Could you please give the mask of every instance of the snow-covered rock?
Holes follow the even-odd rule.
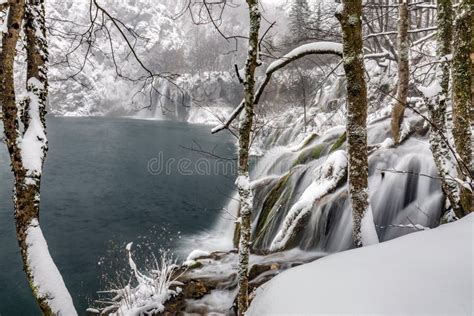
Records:
[[[198,259],[196,258],[208,256],[210,255],[210,252],[197,249],[195,249],[189,254],[186,260],[188,261]]]
[[[474,249],[473,245],[474,229],[474,215],[470,215],[460,220],[431,230],[415,233],[376,245],[338,253],[284,272],[260,288],[246,315],[307,314],[344,314],[439,315],[472,315],[474,311]]]

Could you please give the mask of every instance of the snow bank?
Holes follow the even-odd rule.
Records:
[[[431,314],[444,315],[473,315],[474,279],[473,271],[474,251],[473,247],[474,227],[474,215],[470,215],[460,220],[431,230],[415,233],[376,245],[352,250],[328,256],[319,260],[289,270],[276,277],[257,291],[257,294],[246,315],[307,314],[326,314],[330,313],[357,314],[427,315]]]

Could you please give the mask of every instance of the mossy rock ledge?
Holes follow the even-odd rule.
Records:
[[[237,250],[232,250],[227,252],[214,252],[209,255],[193,260],[200,263],[196,268],[190,268],[186,266],[182,266],[175,272],[177,279],[181,284],[172,286],[172,289],[180,288],[179,294],[165,302],[165,308],[164,312],[157,315],[175,315],[196,314],[205,315],[211,313],[223,313],[227,315],[235,315],[236,311],[232,304],[224,311],[220,311],[214,310],[212,306],[199,302],[213,291],[220,290],[224,291],[237,292],[237,271],[238,255]],[[258,263],[253,264],[250,268],[249,275],[249,292],[253,293],[258,287],[267,282],[282,271],[295,266],[318,259],[320,256],[300,258],[296,258],[289,260],[281,253],[275,253],[267,256],[259,257]],[[249,297],[253,298],[252,293]],[[215,271],[211,274],[209,271]]]

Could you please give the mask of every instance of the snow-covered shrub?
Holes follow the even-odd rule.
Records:
[[[105,307],[99,308],[90,308],[87,312],[105,315],[142,315],[159,313],[164,311],[164,303],[169,299],[179,293],[181,283],[175,280],[179,277],[178,267],[176,261],[170,253],[166,251],[162,253],[159,260],[155,257],[153,266],[147,273],[143,273],[138,270],[137,265],[133,259],[131,250],[133,243],[126,244],[127,257],[131,275],[128,283],[123,288],[111,289],[98,293],[112,296],[107,299],[96,301]],[[175,285],[175,289],[170,288]]]

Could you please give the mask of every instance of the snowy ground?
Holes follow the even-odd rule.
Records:
[[[415,233],[376,245],[348,251],[328,256],[319,260],[286,271],[260,287],[247,315],[317,314],[340,313],[346,314],[421,315],[473,315],[474,289],[474,214],[453,223],[444,225],[436,229]]]

